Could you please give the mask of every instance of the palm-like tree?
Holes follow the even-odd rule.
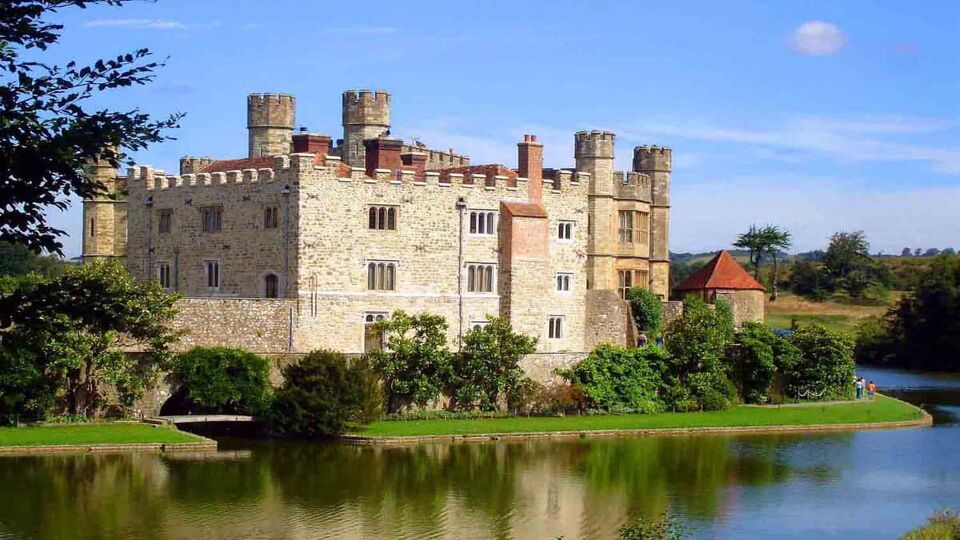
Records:
[[[772,291],[771,300],[776,300],[778,296],[779,264],[779,259],[792,244],[792,236],[790,232],[775,225],[766,225],[762,227],[752,224],[748,231],[738,236],[737,240],[733,246],[749,250],[749,259],[754,270],[754,278],[760,281],[760,272],[763,259],[768,256],[772,259],[773,263]]]

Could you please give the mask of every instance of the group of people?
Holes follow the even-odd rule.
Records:
[[[877,389],[876,384],[872,381],[867,382],[865,378],[861,377],[856,377],[855,379],[856,399],[859,400],[864,398],[865,391],[868,399],[873,399]]]

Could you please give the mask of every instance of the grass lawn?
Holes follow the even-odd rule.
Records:
[[[854,332],[862,319],[873,316],[881,316],[886,313],[888,306],[863,306],[829,301],[815,302],[787,293],[782,293],[777,301],[773,302],[767,301],[765,308],[766,315],[765,322],[773,328],[790,328],[792,319],[796,318],[800,325],[817,322],[829,328]]]
[[[660,429],[679,428],[837,424],[913,420],[922,416],[917,408],[891,398],[879,396],[874,400],[855,403],[844,403],[775,408],[740,406],[727,411],[638,415],[575,416],[557,417],[520,417],[448,420],[444,419],[375,422],[355,435],[384,437],[482,434],[558,431]]]
[[[48,425],[40,426],[0,428],[0,447],[21,446],[57,445],[117,444],[181,443],[198,442],[200,439],[192,435],[169,428],[136,423],[106,423],[104,424],[78,425]]]

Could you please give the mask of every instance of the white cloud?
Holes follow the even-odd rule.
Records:
[[[177,20],[137,18],[138,19],[98,19],[89,21],[83,25],[86,27],[92,28],[99,27],[108,27],[132,29],[180,30],[189,28],[186,24]]]
[[[846,43],[847,37],[835,24],[819,21],[807,21],[798,27],[793,33],[790,40],[791,48],[794,52],[802,54],[820,56],[836,54]]]

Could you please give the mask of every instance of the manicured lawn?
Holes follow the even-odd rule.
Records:
[[[678,428],[837,424],[912,420],[922,416],[916,408],[892,398],[878,396],[874,400],[855,403],[844,403],[777,408],[740,406],[727,411],[644,415],[573,416],[561,417],[522,417],[448,420],[444,419],[375,422],[356,435],[393,437],[404,436],[457,435],[557,431],[661,429]]]
[[[59,425],[0,428],[0,447],[13,446],[63,445],[176,443],[195,442],[201,440],[189,434],[165,427],[156,427],[145,424],[131,423],[107,423],[88,425]]]
[[[882,316],[887,310],[889,306],[866,306],[843,303],[832,301],[814,302],[789,293],[782,293],[778,301],[766,303],[766,323],[773,328],[790,328],[792,320],[796,318],[797,322],[801,325],[817,322],[829,328],[851,332],[856,332],[858,326],[864,318],[874,316]],[[891,299],[899,297],[895,292]]]
[[[772,328],[781,328],[788,329],[792,327],[793,320],[796,319],[797,323],[802,326],[814,323],[818,323],[828,328],[836,330],[842,330],[848,332],[855,332],[860,321],[861,320],[848,315],[836,314],[822,314],[818,315],[814,314],[794,313],[768,313],[765,318],[766,324]]]

